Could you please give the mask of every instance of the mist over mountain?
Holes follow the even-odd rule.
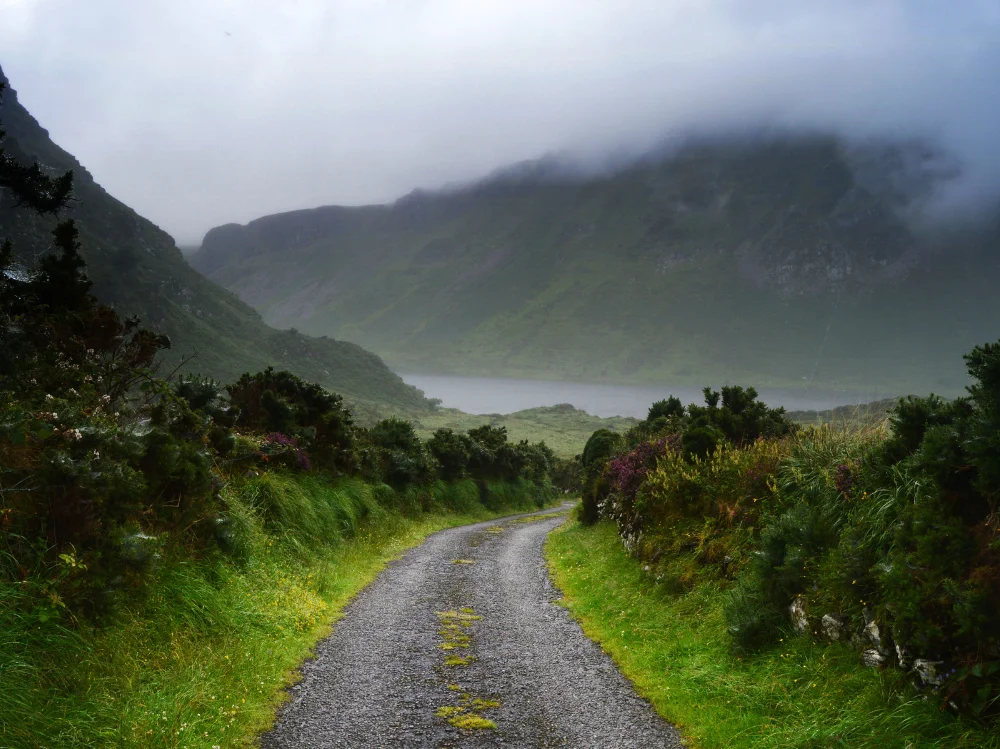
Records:
[[[139,315],[144,326],[169,335],[173,344],[165,357],[164,375],[184,358],[194,356],[185,368],[229,382],[245,371],[256,371],[271,365],[291,370],[345,394],[352,403],[379,403],[416,408],[426,405],[422,396],[390,371],[378,357],[352,343],[311,338],[301,334],[269,328],[254,311],[229,292],[204,278],[187,264],[171,236],[107,193],[76,158],[52,142],[48,134],[21,104],[16,90],[8,86],[0,102],[0,120],[8,134],[4,142],[6,152],[26,165],[36,161],[51,173],[74,172],[73,200],[65,216],[76,220],[81,233],[82,251],[97,297],[124,315]],[[13,198],[5,190],[0,193],[0,239],[10,238],[15,253],[26,269],[34,267],[39,257],[52,250],[51,230],[56,222],[50,217],[40,217],[25,209],[10,210]],[[1,69],[0,81],[9,84]]]
[[[467,6],[443,0],[415,3],[260,2],[249,6],[181,0],[102,0],[97,4],[53,0],[5,4],[0,36],[6,67],[30,96],[30,108],[55,130],[56,139],[96,171],[111,191],[186,243],[198,241],[211,226],[314,205],[387,203],[417,188],[466,182],[507,165],[564,150],[589,169],[623,164],[667,141],[769,130],[829,134],[850,143],[924,141],[949,154],[961,169],[960,178],[943,182],[937,205],[942,215],[979,210],[1000,188],[1000,154],[995,145],[1000,108],[1000,7],[992,0],[960,2],[824,0],[726,0],[590,3],[573,0],[482,2]]]
[[[852,143],[831,136],[773,133],[740,139],[699,138],[612,170],[583,172],[557,157],[511,167],[460,188],[412,193],[391,205],[328,207],[280,214],[211,230],[191,263],[259,310],[270,323],[354,340],[378,352],[399,370],[683,384],[725,380],[767,385],[957,392],[964,383],[960,354],[979,341],[996,337],[1000,307],[993,285],[1000,279],[1000,222],[987,211],[942,221],[933,213],[943,187],[961,175],[947,155],[919,141]]]

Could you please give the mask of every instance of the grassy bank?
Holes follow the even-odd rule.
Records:
[[[785,638],[777,647],[742,658],[732,654],[723,612],[725,594],[715,582],[702,583],[685,593],[671,594],[655,583],[638,562],[628,557],[610,522],[586,528],[573,521],[550,536],[546,548],[548,563],[568,609],[666,719],[678,724],[692,745],[703,749],[753,747],[881,747],[885,749],[995,749],[1000,746],[1000,734],[950,716],[917,695],[898,672],[859,668],[857,651],[846,646],[819,644],[807,638]]]
[[[440,483],[400,496],[387,487],[351,480],[331,483],[320,477],[275,472],[237,482],[226,490],[225,549],[193,558],[183,549],[154,551],[142,586],[130,591],[125,580],[114,613],[98,624],[79,622],[56,610],[34,605],[38,593],[14,582],[0,584],[0,743],[4,749],[72,747],[230,747],[251,745],[254,736],[270,724],[287,685],[314,644],[328,633],[345,604],[393,558],[439,529],[538,507],[529,483],[495,483],[483,499],[475,482]]]

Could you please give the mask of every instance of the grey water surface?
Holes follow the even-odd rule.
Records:
[[[472,377],[413,373],[401,375],[406,382],[422,390],[428,398],[440,398],[443,406],[475,414],[505,414],[536,407],[568,403],[579,409],[601,417],[620,416],[645,417],[651,403],[673,395],[681,399],[684,404],[704,402],[700,387],[610,385],[574,382],[503,378]],[[837,406],[865,403],[892,395],[874,390],[868,392],[803,389],[758,388],[759,396],[772,407],[782,406],[790,411],[831,409]]]

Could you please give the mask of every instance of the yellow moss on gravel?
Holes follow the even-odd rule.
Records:
[[[435,716],[446,719],[452,725],[459,728],[469,730],[495,729],[496,725],[493,721],[479,715],[483,710],[499,708],[501,704],[500,700],[476,698],[467,693],[462,693],[460,700],[460,705],[443,706],[436,709]],[[454,687],[460,689],[457,685],[449,685],[449,688]]]
[[[491,720],[478,715],[470,714],[456,716],[449,719],[449,723],[458,728],[470,730],[477,730],[496,729],[496,724]]]
[[[513,524],[525,524],[555,518],[568,516],[569,510],[565,511],[547,513],[519,518],[509,521]]]
[[[485,699],[477,698],[473,698],[470,703],[472,710],[480,710],[492,708],[499,708],[502,703],[498,700]]]
[[[482,616],[476,615],[471,608],[464,608],[459,611],[453,610],[441,612],[436,612],[439,618],[445,623],[449,621],[472,621],[481,620]]]

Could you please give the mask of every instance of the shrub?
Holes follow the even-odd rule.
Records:
[[[579,515],[581,522],[588,525],[598,522],[600,507],[610,492],[610,485],[603,475],[608,459],[624,445],[624,439],[621,435],[606,429],[599,429],[594,432],[588,440],[581,456],[581,468],[579,481],[581,496]]]
[[[585,445],[581,462],[584,468],[601,461],[605,461],[613,455],[623,442],[621,435],[607,429],[599,429],[592,434]]]
[[[398,489],[410,485],[423,485],[431,481],[436,472],[436,466],[409,422],[394,417],[379,422],[367,431],[366,437],[373,450],[372,458],[377,478]]]
[[[974,381],[967,396],[950,402],[935,396],[903,399],[890,415],[888,435],[878,430],[835,435],[828,430],[808,433],[778,468],[778,496],[762,531],[757,554],[733,594],[728,616],[735,643],[742,648],[760,647],[774,641],[787,617],[783,615],[794,596],[802,596],[818,617],[825,612],[846,623],[847,630],[880,650],[887,659],[944,661],[947,677],[941,688],[944,704],[982,717],[997,709],[1000,695],[1000,636],[1000,552],[996,500],[1000,488],[997,407],[1000,397],[1000,345],[979,346],[965,358]]]
[[[237,413],[233,422],[238,429],[287,435],[306,451],[315,465],[342,472],[349,472],[355,469],[353,420],[341,397],[325,390],[316,383],[307,383],[292,373],[268,369],[255,374],[244,373],[237,382],[227,387],[231,406]]]
[[[475,478],[482,479],[515,479],[525,467],[525,455],[509,442],[506,427],[495,427],[488,424],[468,431],[470,447],[469,474]]]
[[[427,448],[436,460],[439,467],[439,474],[445,481],[456,481],[466,476],[470,458],[470,439],[464,435],[458,434],[452,430],[443,428],[437,430],[427,444]]]

